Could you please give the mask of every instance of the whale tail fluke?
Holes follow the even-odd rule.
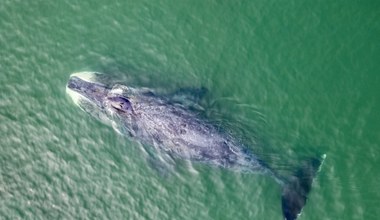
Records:
[[[310,191],[313,180],[315,176],[319,170],[326,156],[325,153],[322,157],[318,158],[314,158],[309,160],[304,163],[302,167],[295,172],[288,180],[284,185],[282,191],[282,207],[283,215],[285,220],[295,220],[300,214],[303,208],[306,203],[307,197]]]

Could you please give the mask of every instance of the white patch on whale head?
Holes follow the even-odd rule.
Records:
[[[119,95],[123,94],[123,89],[121,88],[116,88],[111,90],[111,94]]]
[[[96,80],[96,74],[98,73],[94,72],[90,72],[84,71],[85,72],[80,72],[72,73],[70,76],[70,78],[75,76],[76,77],[77,77],[85,81],[94,83],[96,82],[95,78]]]

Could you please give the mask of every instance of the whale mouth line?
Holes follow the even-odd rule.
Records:
[[[80,107],[83,111],[84,110],[80,104],[81,102],[85,101],[90,102],[90,100],[86,97],[78,92],[75,91],[71,89],[67,86],[66,87],[66,92],[70,97],[76,106]]]

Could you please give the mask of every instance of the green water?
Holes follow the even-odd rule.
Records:
[[[245,175],[196,164],[193,168],[184,162],[177,165],[175,173],[162,175],[150,167],[140,147],[78,109],[65,94],[65,85],[71,72],[88,70],[108,73],[126,81],[132,78],[141,85],[171,91],[181,87],[206,87],[210,91],[202,102],[208,116],[229,128],[280,173],[287,174],[305,157],[326,152],[327,158],[315,182],[307,204],[300,219],[377,219],[380,214],[379,166],[380,162],[380,61],[380,1],[303,1],[299,0],[281,1],[262,0],[246,1],[106,1],[33,1],[1,0],[0,6],[0,219],[281,219],[280,189],[272,179],[259,175]]]

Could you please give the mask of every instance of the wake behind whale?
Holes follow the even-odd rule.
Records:
[[[284,219],[293,220],[297,218],[305,204],[314,178],[322,163],[325,156],[311,159],[305,163],[291,177],[283,177],[278,175],[258,157],[251,152],[235,138],[226,132],[222,131],[182,103],[172,100],[167,96],[156,94],[147,88],[135,88],[118,84],[114,85],[107,85],[99,80],[99,73],[84,72],[71,75],[66,87],[67,92],[76,104],[82,109],[103,122],[112,126],[120,133],[124,134],[141,143],[150,146],[168,154],[172,157],[210,165],[240,172],[258,172],[266,174],[274,178],[282,186],[282,207]]]

